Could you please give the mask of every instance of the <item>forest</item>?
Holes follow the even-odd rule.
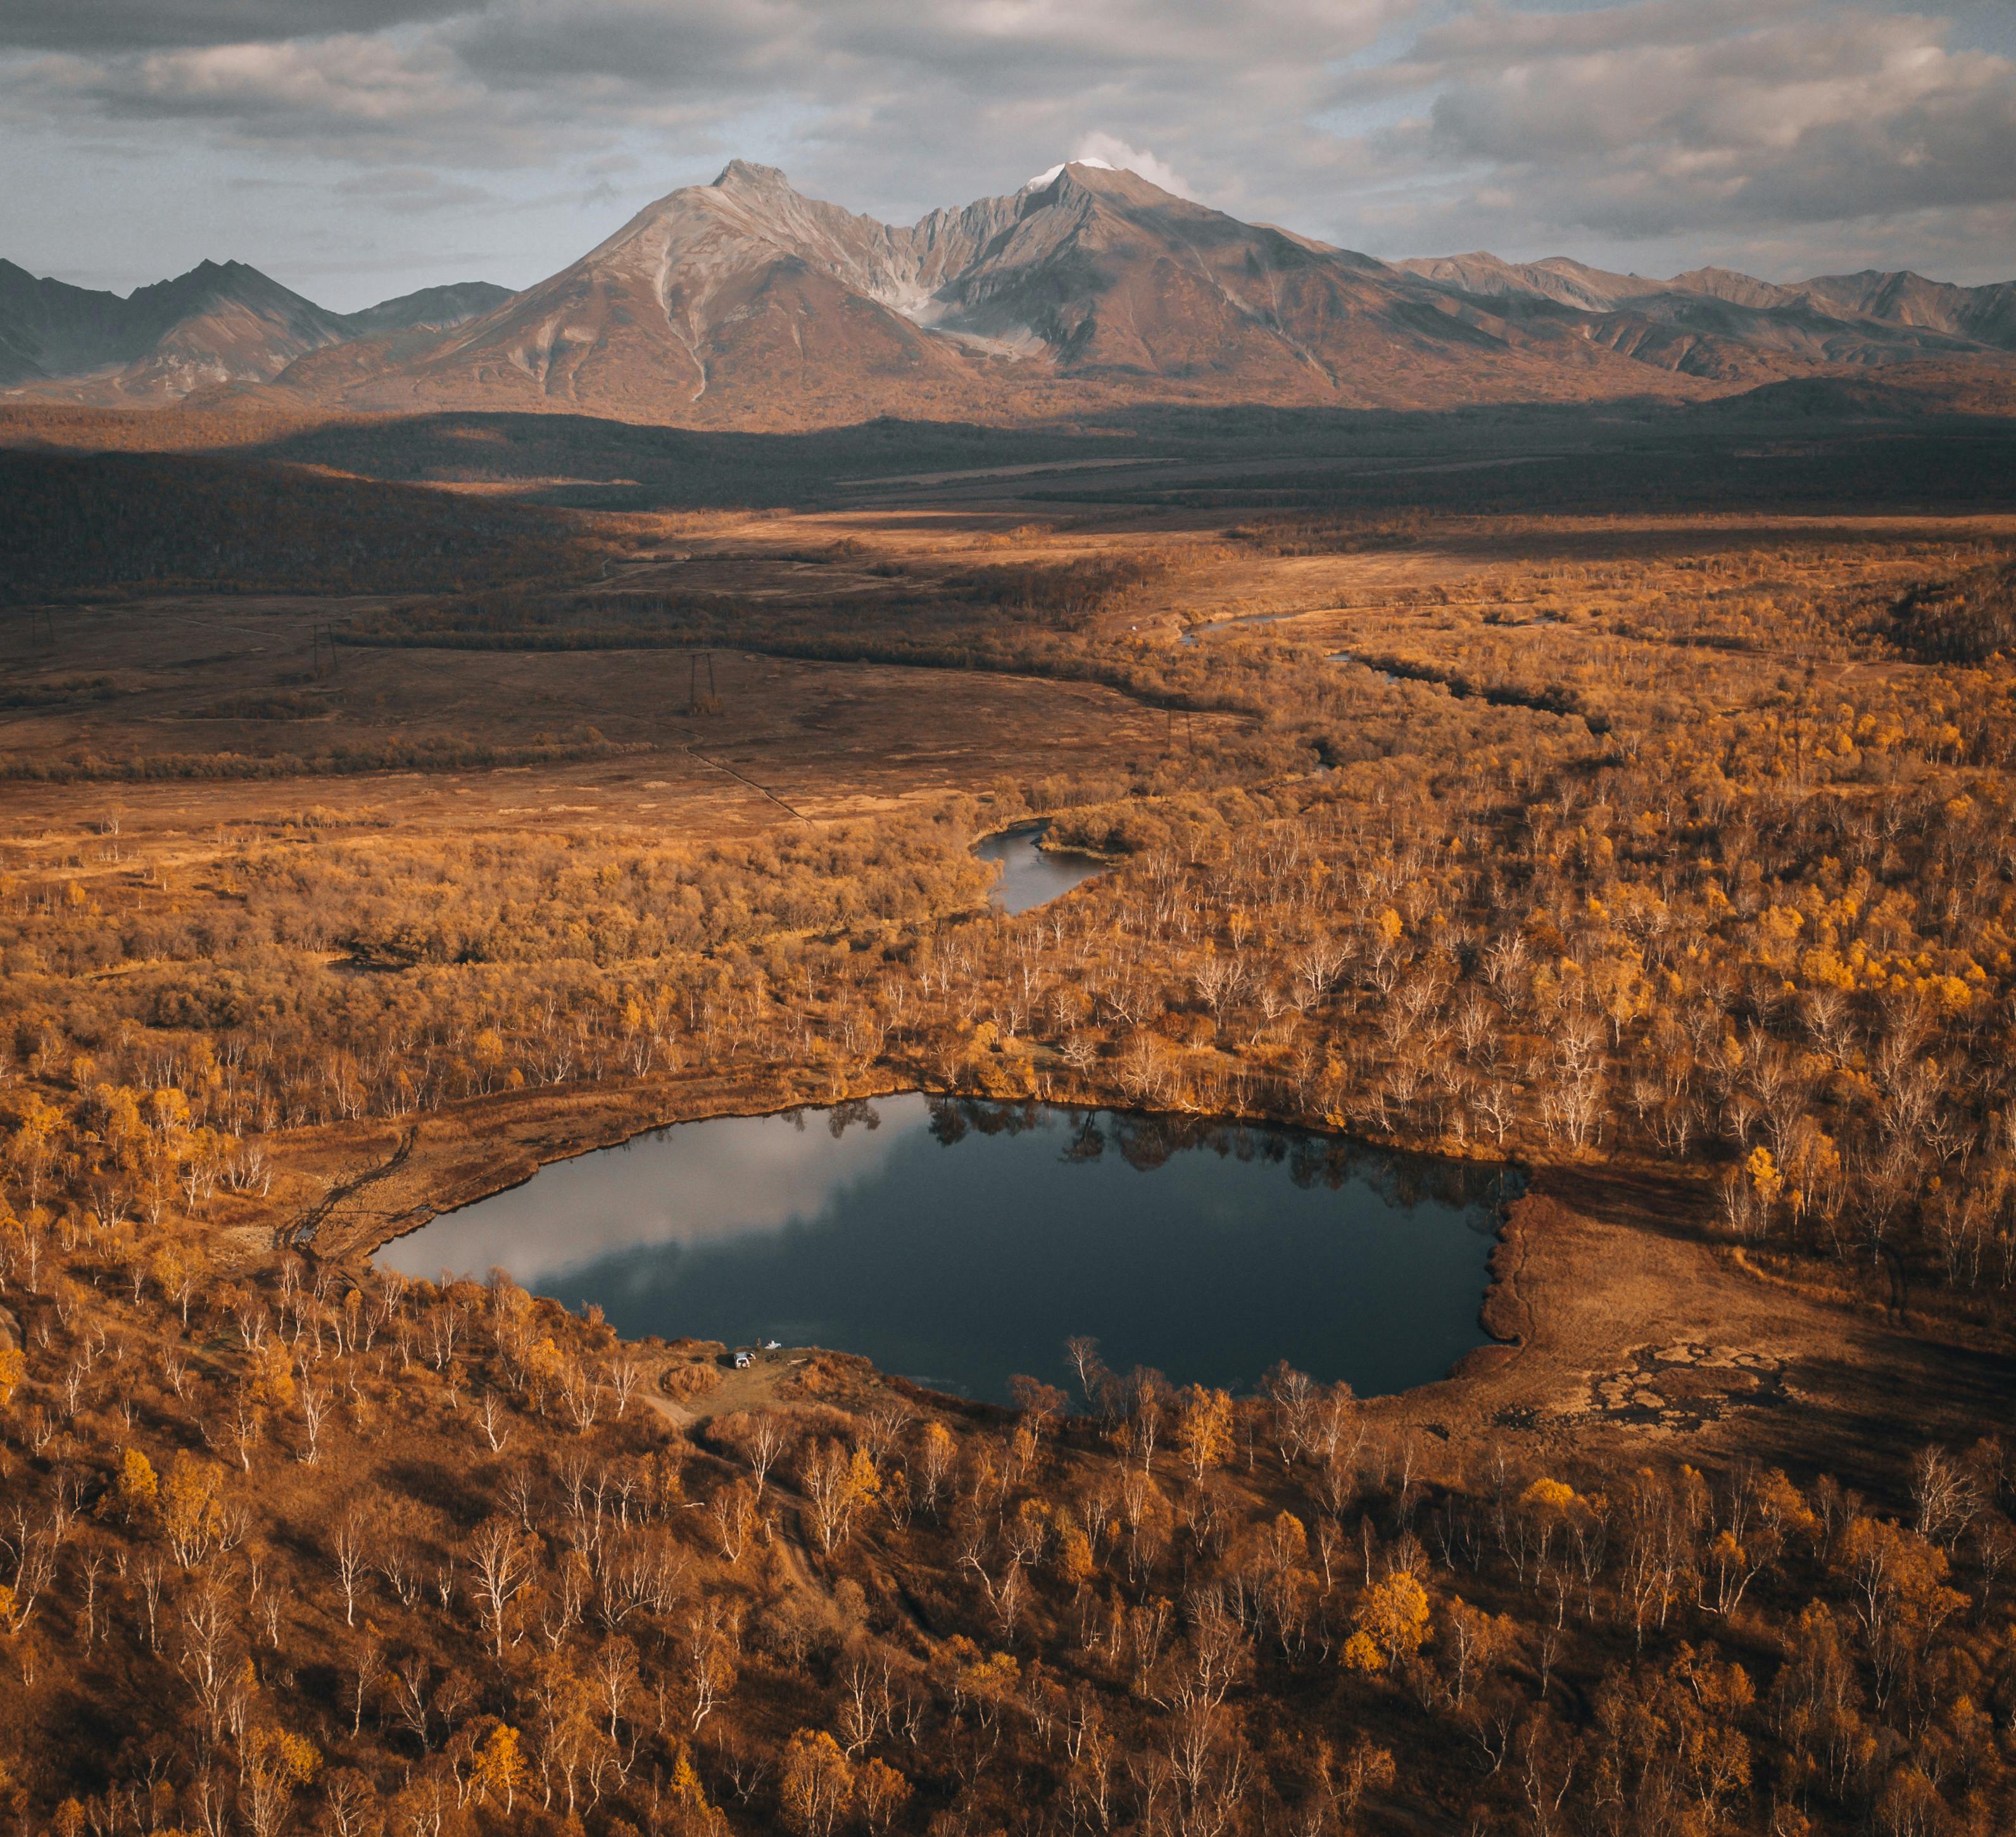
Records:
[[[67,534],[112,461],[35,462],[41,577],[18,575],[0,722],[0,1819],[21,1832],[467,1837],[494,1832],[1540,1837],[1987,1837],[2016,1823],[2016,519],[1947,456],[1877,516],[1861,436],[1786,459],[1783,492],[1707,494],[1709,471],[1577,508],[1566,469],[1524,509],[1402,478],[903,483],[874,503],[586,515],[308,474],[175,469],[95,575]],[[621,1339],[600,1315],[477,1271],[409,1281],[371,1260],[387,1238],[558,1156],[682,1117],[852,1103],[919,1088],[973,1118],[1073,1101],[1214,1131],[1276,1123],[1525,1173],[1503,1224],[1475,1361],[1422,1393],[1374,1398],[1278,1364],[1235,1393],[1064,1346],[999,1409],[923,1389],[837,1348],[791,1349],[744,1378],[712,1341]],[[1030,912],[993,908],[974,840],[1029,817],[1111,871]],[[962,709],[951,734],[891,732],[902,685]],[[64,598],[101,577],[126,588],[110,612]]]
[[[573,534],[531,507],[460,503],[395,485],[210,457],[102,453],[76,456],[0,450],[0,491],[9,513],[0,529],[0,595],[16,604],[107,589],[201,585],[242,591],[307,590],[339,594],[470,586],[580,569],[585,555]]]

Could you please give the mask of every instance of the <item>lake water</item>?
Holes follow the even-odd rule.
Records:
[[[1021,825],[976,843],[973,852],[981,861],[999,864],[1003,870],[990,896],[994,905],[1009,914],[1021,913],[1058,897],[1085,881],[1109,871],[1111,864],[1089,854],[1067,850],[1045,850],[1039,845],[1047,824]]]
[[[1018,1371],[1065,1385],[1064,1339],[1093,1335],[1112,1369],[1152,1365],[1174,1380],[1250,1390],[1276,1359],[1371,1395],[1433,1381],[1484,1338],[1477,1318],[1499,1210],[1517,1176],[1291,1131],[1035,1105],[960,1102],[909,1094],[830,1110],[686,1123],[544,1169],[527,1184],[441,1217],[380,1251],[380,1262],[419,1277],[503,1268],[527,1287],[575,1307],[596,1301],[621,1333],[819,1346],[864,1354],[881,1368],[957,1394],[1002,1402]]]

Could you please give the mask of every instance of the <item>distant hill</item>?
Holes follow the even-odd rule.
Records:
[[[196,455],[0,453],[0,603],[123,588],[190,588],[331,593],[448,590],[526,580],[582,568],[589,550],[575,531],[542,509],[410,486],[319,475],[294,466]]]
[[[1481,252],[1467,255],[1408,261],[1395,265],[1454,293],[1481,301],[1526,303],[1528,311],[1571,313],[1587,335],[1637,358],[1706,377],[1752,383],[1832,367],[2016,352],[2016,282],[1967,289],[1932,282],[1909,272],[1867,272],[1777,285],[1723,268],[1705,267],[1664,280],[1607,272],[1562,257],[1515,264]]]
[[[36,386],[36,393],[108,405],[177,400],[208,386],[270,380],[301,355],[333,344],[409,329],[445,330],[509,297],[508,290],[480,282],[427,289],[347,315],[329,311],[243,263],[205,261],[182,275],[121,296],[33,276],[12,263],[0,260],[0,386]]]
[[[365,338],[408,330],[445,331],[463,323],[512,298],[511,290],[489,282],[471,282],[434,286],[393,298],[343,318],[350,337]]]

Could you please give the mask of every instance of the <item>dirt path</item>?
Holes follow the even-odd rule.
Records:
[[[395,1175],[409,1158],[419,1132],[417,1123],[407,1129],[388,1159],[331,1186],[322,1199],[290,1227],[283,1227],[276,1238],[283,1246],[301,1249],[311,1243],[319,1227],[333,1212],[367,1188]]]

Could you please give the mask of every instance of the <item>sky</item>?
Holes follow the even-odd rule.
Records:
[[[891,221],[1008,190],[1062,158],[1096,156],[1219,209],[1390,258],[1487,249],[1514,260],[1564,253],[1600,266],[1660,276],[1710,262],[1779,280],[1879,266],[1971,283],[2016,278],[2016,0],[1955,0],[1921,12],[1855,0],[5,0],[0,22],[0,254],[37,274],[122,292],[209,259],[241,259],[337,311],[437,282],[481,279],[522,287],[567,264],[651,200],[740,156],[783,167],[801,190]]]

